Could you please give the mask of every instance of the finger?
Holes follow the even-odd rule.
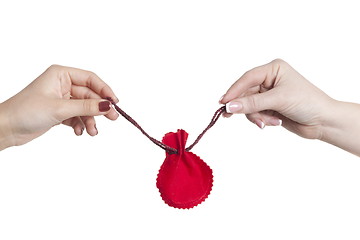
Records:
[[[109,120],[113,120],[113,121],[117,119],[119,116],[119,115],[112,107],[109,113],[105,115]]]
[[[276,94],[276,88],[271,90],[263,93],[259,93],[236,99],[231,101],[226,104],[226,113],[240,113],[249,114],[263,111],[264,110],[273,110],[278,111],[280,107],[283,100],[282,94]]]
[[[242,96],[248,89],[261,85],[266,88],[270,88],[274,86],[277,78],[277,74],[279,71],[280,65],[284,61],[280,60],[275,60],[269,63],[252,69],[247,72],[242,76],[232,85],[224,96],[220,102],[224,104],[238,97]]]
[[[260,89],[259,86],[254,87],[250,88],[247,92],[243,94],[243,96],[247,96],[252,94],[259,93]],[[229,118],[234,114],[225,112],[221,115],[225,118]],[[224,95],[220,98],[219,103],[221,103],[222,99],[223,99]]]
[[[54,114],[56,119],[60,122],[64,121],[66,119],[78,116],[92,116],[105,115],[109,113],[112,109],[110,106],[110,102],[106,100],[98,99],[76,99],[66,100],[62,99],[57,101],[56,105],[55,103]]]
[[[263,119],[259,113],[254,113],[252,114],[246,114],[247,119],[251,122],[256,125],[261,129],[263,129],[265,126],[264,120]]]
[[[87,87],[75,85],[72,85],[71,88],[71,95],[73,98],[80,99],[101,99],[100,95],[99,95],[89,88]]]
[[[62,122],[65,125],[72,127],[74,129],[74,133],[78,136],[82,135],[83,132],[85,128],[85,126],[80,117],[74,117],[69,119],[68,119]]]
[[[94,117],[86,116],[82,117],[81,118],[83,122],[84,122],[87,133],[91,136],[96,136],[98,133],[98,131],[96,127],[96,122]]]
[[[68,74],[70,78],[72,83],[76,85],[81,86],[87,87],[93,91],[97,94],[102,98],[111,97],[115,102],[119,101],[110,87],[94,73],[89,71],[68,67],[64,67],[65,70]]]
[[[93,91],[90,89],[86,87],[73,85],[71,88],[71,94],[74,98],[81,99],[101,99],[101,97]],[[111,120],[115,120],[118,118],[119,114],[112,108],[111,108],[109,113],[104,116]]]
[[[282,126],[282,119],[285,117],[275,111],[269,110],[271,111],[267,110],[269,111],[263,111],[259,113],[263,118],[264,122],[266,126]]]
[[[223,115],[224,118],[229,118],[234,114],[224,112]]]
[[[263,128],[266,126],[281,126],[282,124],[282,120],[278,117],[272,114],[270,114],[267,112],[262,112],[258,113],[248,114],[246,116],[248,120],[255,124],[260,128],[262,129]]]

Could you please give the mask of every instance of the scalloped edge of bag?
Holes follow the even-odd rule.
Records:
[[[160,189],[158,185],[160,172],[163,167],[163,163],[161,166],[158,172],[156,180],[156,187],[157,187],[161,197],[165,203],[171,207],[181,209],[190,209],[196,206],[197,206],[206,200],[209,196],[212,190],[213,186],[213,180],[214,176],[213,175],[213,171],[207,163],[198,156],[195,154],[191,152],[186,152],[193,155],[203,164],[209,168],[211,177],[209,186],[204,195],[197,200],[192,201],[185,203],[176,203],[172,201],[160,191]]]

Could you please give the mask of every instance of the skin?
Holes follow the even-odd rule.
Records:
[[[106,101],[102,98],[111,97],[115,102],[119,101],[109,86],[95,74],[91,72],[79,69],[55,65],[53,65],[20,92],[6,101],[0,104],[0,150],[10,147],[24,144],[42,135],[55,125],[64,124],[72,127],[76,135],[82,135],[84,128],[90,136],[94,136],[98,133],[94,116],[103,115],[111,120],[116,120],[118,115],[112,108],[108,107],[99,109],[99,103]],[[108,106],[106,102],[104,106]]]
[[[317,139],[335,145],[360,157],[360,120],[360,105],[355,103],[342,102],[331,98],[308,81],[287,63],[279,58],[271,62],[248,71],[233,84],[219,102],[226,105],[228,113],[224,116],[229,117],[233,114],[245,114],[249,120],[261,128],[268,126],[282,126],[292,132],[304,138]],[[78,69],[54,65],[49,68],[22,91],[8,100],[0,104],[0,150],[11,146],[22,145],[43,134],[54,126],[62,123],[72,127],[76,135],[81,135],[85,128],[89,135],[94,136],[98,133],[96,128],[94,116],[103,115],[112,120],[117,119],[118,114],[112,109],[100,111],[99,104],[103,98],[110,97],[117,103],[119,101],[109,86],[94,73]]]
[[[301,75],[287,63],[279,58],[269,63],[248,71],[235,82],[228,90],[220,101],[221,104],[226,104],[228,113],[224,114],[227,118],[233,114],[246,114],[247,118],[261,128],[267,126],[277,126],[281,125],[288,130],[302,137],[310,139],[317,139],[332,144],[356,155],[360,157],[360,120],[360,105],[358,104],[338,101],[330,97],[312,84]]]

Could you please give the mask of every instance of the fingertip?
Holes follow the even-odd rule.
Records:
[[[221,102],[223,104],[230,104],[230,102],[231,102],[238,99],[239,97],[238,95],[229,93],[226,93],[223,98]]]
[[[226,113],[232,113],[230,110],[230,105],[231,103],[230,102],[225,104]]]
[[[114,94],[113,97],[106,97],[104,98],[112,103],[119,103],[119,100]]]
[[[97,135],[98,133],[98,131],[95,125],[94,128],[87,128],[87,133],[91,136],[93,137]]]
[[[229,99],[228,94],[224,94],[219,101],[220,104],[224,104],[228,103],[231,99]]]
[[[84,128],[80,127],[75,127],[74,130],[75,135],[77,136],[81,136],[83,134]]]
[[[114,120],[113,121],[117,119],[118,119],[119,115],[114,109],[111,109],[109,113],[104,116],[110,120]]]
[[[225,95],[226,94],[222,95],[218,102],[219,104],[223,104],[223,102],[222,101]]]
[[[268,121],[267,125],[272,126],[282,126],[282,120],[278,118],[272,118]]]
[[[234,101],[226,103],[226,112],[229,113],[241,113],[241,110],[243,110],[243,104],[241,102],[237,101]]]
[[[73,129],[76,136],[81,136],[83,134],[84,128],[84,127],[80,119],[79,118],[79,122],[74,125],[73,124]]]
[[[73,131],[74,129],[74,133],[76,136],[80,136],[80,134],[79,130],[78,130],[74,128]]]
[[[119,116],[120,115],[116,113],[115,117],[112,119],[110,119],[114,121],[118,119]]]
[[[264,129],[265,128],[265,124],[262,120],[258,119],[257,118],[254,122],[260,129]]]
[[[224,113],[222,116],[225,118],[229,118],[234,114],[228,113]]]
[[[94,117],[82,117],[82,119],[86,128],[87,133],[91,136],[96,136],[98,133],[98,129],[97,131],[95,119]]]

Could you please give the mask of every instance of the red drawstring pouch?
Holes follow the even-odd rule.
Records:
[[[171,132],[166,134],[161,142],[152,137],[133,119],[113,102],[111,98],[107,98],[113,105],[116,110],[126,119],[136,127],[155,144],[166,151],[166,157],[159,171],[156,184],[162,198],[168,205],[176,208],[185,209],[191,208],[198,205],[207,198],[211,191],[213,183],[213,176],[211,168],[199,157],[191,152],[191,150],[199,141],[202,137],[216,122],[225,110],[224,106],[218,109],[215,113],[210,123],[189,147],[185,148],[188,135],[187,131],[179,130],[175,133]]]
[[[208,196],[212,188],[213,177],[211,168],[199,157],[191,152],[185,151],[185,145],[189,134],[183,130],[179,130],[175,133],[167,133],[163,138],[162,142],[167,145],[178,150],[178,154],[166,153],[165,160],[160,168],[157,180],[157,186],[163,200],[170,206],[177,208],[191,208],[203,202]]]

